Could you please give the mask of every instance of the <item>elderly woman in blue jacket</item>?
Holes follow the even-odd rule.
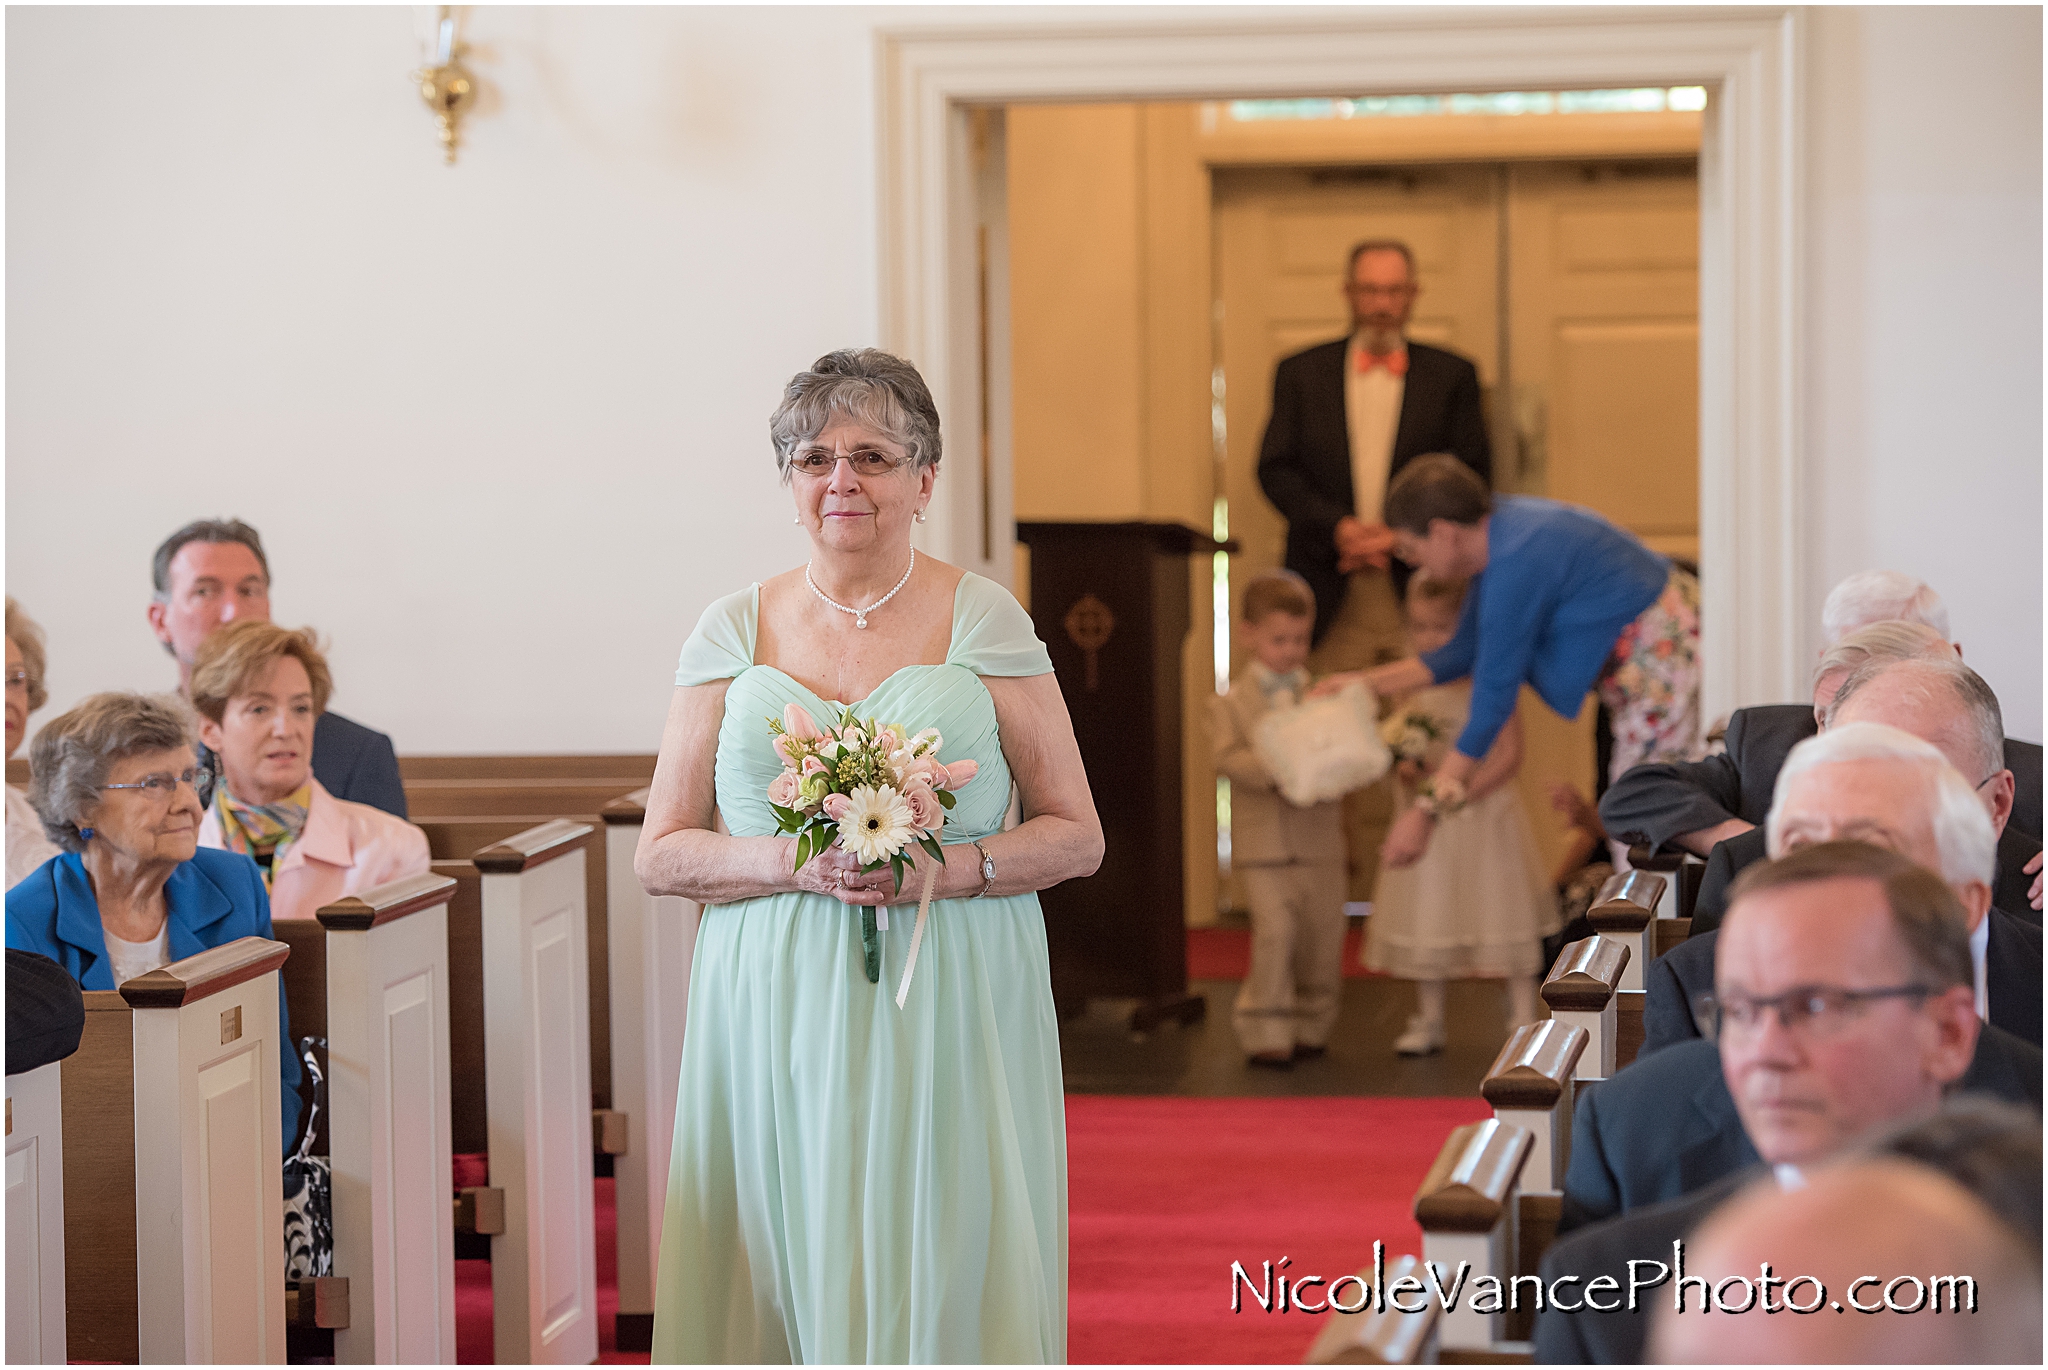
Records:
[[[176,698],[105,692],[91,697],[44,727],[33,742],[30,801],[59,852],[6,893],[6,946],[47,956],[65,968],[85,990],[107,991],[163,965],[246,936],[272,937],[268,899],[259,870],[246,855],[197,847],[203,809],[194,785],[199,777],[189,715]],[[300,1066],[294,1049],[281,1049],[283,1145],[288,1147],[298,1129]],[[288,1017],[280,984],[280,1037],[289,1043]]]
[[[1440,580],[1470,580],[1454,639],[1434,652],[1324,681],[1318,692],[1361,678],[1383,697],[1469,677],[1473,689],[1467,724],[1437,771],[1418,788],[1417,802],[1394,821],[1383,849],[1383,862],[1396,868],[1411,864],[1425,852],[1436,820],[1462,806],[1466,781],[1512,715],[1525,682],[1562,717],[1576,717],[1587,693],[1595,688],[1610,711],[1614,740],[1610,778],[1642,762],[1692,759],[1699,739],[1698,586],[1692,575],[1588,509],[1542,498],[1493,495],[1479,477],[1453,457],[1437,455],[1414,459],[1391,484],[1383,509],[1397,555]]]

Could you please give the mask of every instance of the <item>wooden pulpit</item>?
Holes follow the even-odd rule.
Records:
[[[1031,548],[1030,602],[1037,632],[1048,648],[1074,728],[1106,839],[1104,859],[1096,874],[1042,891],[1055,1000],[1065,1017],[1091,998],[1137,998],[1131,1027],[1142,1032],[1170,1018],[1188,1024],[1201,1021],[1206,1003],[1188,992],[1184,902],[1182,653],[1192,621],[1187,556],[1214,552],[1221,544],[1182,525],[1169,523],[1033,523],[1018,523],[1017,538]]]

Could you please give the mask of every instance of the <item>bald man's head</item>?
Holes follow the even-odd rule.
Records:
[[[1650,1358],[1661,1363],[2040,1363],[2042,1346],[2039,1266],[2007,1227],[1960,1185],[1926,1166],[1895,1159],[1861,1159],[1816,1169],[1804,1187],[1786,1192],[1773,1180],[1762,1181],[1726,1204],[1687,1242],[1685,1272],[1722,1291],[1716,1310],[1702,1313],[1696,1286],[1679,1314],[1667,1298],[1658,1301]],[[1737,1313],[1756,1292],[1765,1264],[1774,1283],[1767,1297],[1781,1311],[1765,1312],[1761,1302]]]

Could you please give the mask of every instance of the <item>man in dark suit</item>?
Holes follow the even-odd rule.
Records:
[[[1406,656],[1399,602],[1410,570],[1392,557],[1393,536],[1381,514],[1390,480],[1418,455],[1447,451],[1490,482],[1490,452],[1476,367],[1463,356],[1405,338],[1418,290],[1413,253],[1395,240],[1367,240],[1352,248],[1344,286],[1352,320],[1352,334],[1286,357],[1276,369],[1271,415],[1263,437],[1258,472],[1261,488],[1288,523],[1285,565],[1308,581],[1317,602],[1310,667],[1318,674],[1369,668]],[[1380,846],[1391,818],[1393,797],[1390,779],[1349,797],[1345,804],[1351,899],[1371,899]]]
[[[241,520],[198,520],[177,531],[157,549],[153,561],[154,596],[146,614],[153,632],[179,665],[181,694],[188,691],[192,662],[200,644],[213,630],[242,617],[270,621],[270,571],[259,533]],[[371,805],[402,818],[407,816],[404,788],[391,740],[385,735],[328,710],[315,721],[312,764],[314,774],[333,797]]]
[[[1903,857],[1862,842],[1830,842],[1752,868],[1736,890],[1716,980],[1716,1040],[1682,1044],[1637,1062],[1591,1090],[1579,1107],[1565,1207],[1569,1222],[1617,1214],[1563,1237],[1546,1253],[1540,1270],[1547,1290],[1562,1276],[1578,1276],[1577,1290],[1609,1273],[1627,1290],[1630,1260],[1672,1262],[1672,1240],[1686,1235],[1742,1182],[1766,1175],[1785,1185],[1802,1183],[1800,1170],[1844,1153],[1874,1128],[1934,1114],[1952,1087],[1978,1088],[2039,1109],[2040,1052],[1982,1025],[1974,1011],[1973,975],[1962,907],[1942,880]],[[1639,1362],[1648,1312],[1561,1310],[1552,1305],[1536,1318],[1536,1359],[1547,1363]]]
[[[2042,930],[1992,905],[1992,873],[1999,858],[1983,794],[1927,736],[1953,738],[1949,720],[1969,715],[1957,707],[1952,715],[1926,707],[1948,693],[1923,679],[1930,672],[1908,668],[1859,691],[1843,710],[1847,720],[1794,749],[1781,772],[1766,827],[1719,845],[1709,868],[1716,880],[1732,879],[1730,853],[1752,845],[1761,861],[1766,836],[1778,856],[1814,842],[1854,836],[1876,841],[1946,876],[1967,917],[1982,1017],[2036,1046],[2042,1042]],[[1690,1004],[1712,982],[1717,938],[1713,927],[1696,918],[1692,936],[1647,968],[1644,1052],[1700,1034]],[[1877,721],[1877,716],[1913,726],[1922,737]],[[1962,666],[1934,667],[1937,680]]]

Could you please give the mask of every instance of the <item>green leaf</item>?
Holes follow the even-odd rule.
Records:
[[[940,843],[932,835],[926,835],[919,838],[919,845],[937,861],[943,864],[945,859],[943,849]]]
[[[890,857],[890,863],[894,878],[895,892],[900,894],[902,890],[905,868],[909,862],[900,854]]]
[[[949,810],[954,808],[957,801],[950,791],[941,790],[936,792],[936,796],[944,809]]]
[[[815,827],[806,827],[798,837],[796,852],[796,870],[801,870],[806,863],[825,848]]]

